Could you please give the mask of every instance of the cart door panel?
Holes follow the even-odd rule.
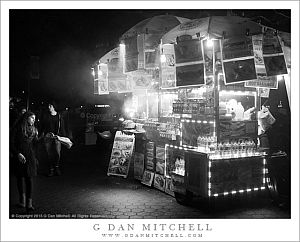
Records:
[[[186,178],[187,190],[196,193],[201,196],[206,197],[207,197],[207,193],[208,181],[207,183],[208,175],[208,162],[207,155],[202,153],[198,153],[186,152],[185,155],[187,164],[186,171]]]

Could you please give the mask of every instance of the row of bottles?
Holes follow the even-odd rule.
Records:
[[[213,104],[209,103],[208,103],[203,99],[189,99],[184,101],[178,100],[176,100],[173,104],[173,113],[182,114],[195,114],[206,115],[210,115],[214,114],[214,109]]]
[[[242,139],[238,141],[234,141],[230,142],[228,141],[221,143],[219,143],[216,150],[215,149],[215,153],[220,155],[222,156],[239,157],[243,156],[252,155],[255,153],[256,149],[256,145],[254,141],[252,140],[246,140]]]
[[[199,149],[200,150],[206,152],[214,152],[217,146],[217,137],[215,136],[199,136],[197,139],[197,145]]]
[[[231,141],[220,142],[222,143],[217,143],[217,138],[214,136],[199,136],[197,140],[197,142],[198,150],[209,153],[214,153],[214,154],[222,156],[237,157],[249,156],[253,155],[256,151],[256,145],[254,141],[253,140],[249,140],[241,139],[237,141],[236,140],[229,142]]]

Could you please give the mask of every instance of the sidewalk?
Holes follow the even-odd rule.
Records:
[[[289,209],[282,209],[273,204],[271,200],[267,194],[249,199],[235,199],[218,203],[214,210],[208,211],[196,198],[189,206],[185,206],[178,204],[175,198],[154,188],[143,185],[138,180],[134,179],[132,169],[130,170],[128,178],[112,176],[107,176],[107,168],[111,150],[107,147],[101,148],[94,146],[82,146],[78,147],[74,146],[71,150],[63,150],[63,172],[62,176],[46,177],[47,167],[43,160],[40,161],[39,175],[35,179],[34,198],[35,211],[27,217],[32,218],[79,218],[128,219],[200,219],[204,218],[257,219],[266,218],[271,219],[287,219],[291,217]],[[24,209],[16,207],[18,200],[15,180],[13,176],[10,180],[10,215],[12,219],[26,214]]]

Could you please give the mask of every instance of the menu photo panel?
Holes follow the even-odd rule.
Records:
[[[200,40],[198,39],[193,39],[189,40],[181,41],[174,45],[175,52],[175,56],[176,64],[192,62],[199,61],[203,61],[202,44]]]
[[[250,80],[257,79],[256,71],[255,68],[254,59],[252,58],[248,58],[250,59],[237,60],[225,62],[224,60],[223,64],[223,68],[225,76],[224,80],[226,85],[231,84],[243,82]]]
[[[263,35],[262,48],[263,56],[266,70],[267,76],[271,76],[278,75],[288,74],[285,60],[283,50],[281,44],[277,35],[276,35],[271,31],[272,32],[268,31]]]
[[[257,79],[253,50],[253,46],[251,37],[245,36],[236,37],[222,40],[221,45],[221,55],[224,74],[224,79],[225,85],[239,83],[244,82],[250,80]]]
[[[134,71],[138,69],[138,53],[139,55],[138,49],[137,36],[134,36],[127,38],[124,40],[125,44],[125,72],[129,72]]]
[[[192,86],[201,85],[205,84],[204,75],[204,66],[203,62],[198,64],[187,65],[181,66],[176,66],[176,85],[177,87],[184,86]]]

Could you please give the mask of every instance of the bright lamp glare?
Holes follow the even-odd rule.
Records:
[[[166,61],[166,56],[165,55],[161,55],[160,59],[161,61],[161,63],[165,63]]]
[[[277,81],[283,81],[284,80],[284,76],[282,75],[277,75]]]
[[[95,76],[95,72],[93,68],[92,73],[92,75]]]
[[[207,39],[207,47],[212,47],[213,45],[213,40],[209,39]]]
[[[103,73],[100,69],[98,73],[100,76],[103,75]]]

